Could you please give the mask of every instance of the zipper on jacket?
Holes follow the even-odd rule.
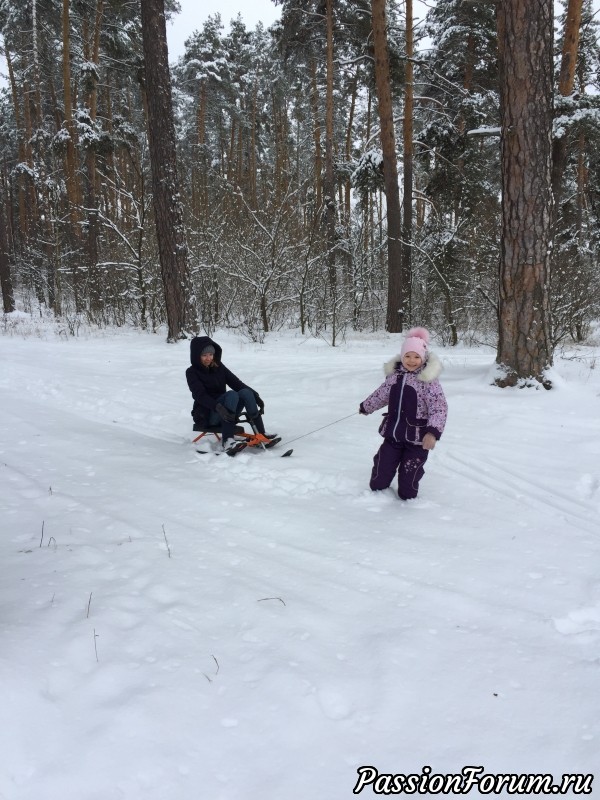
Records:
[[[402,383],[401,392],[398,404],[398,414],[396,422],[394,426],[392,434],[392,438],[397,441],[396,436],[396,431],[400,422],[401,414],[401,407],[403,395],[405,384],[406,374],[401,374],[402,379]]]

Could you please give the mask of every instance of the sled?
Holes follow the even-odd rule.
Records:
[[[246,447],[260,447],[264,449],[268,449],[281,441],[281,439],[274,436],[268,437],[258,432],[245,412],[237,418],[234,433],[234,437],[238,442],[243,442]],[[196,444],[202,440],[205,436],[211,435],[215,437],[218,443],[222,441],[222,427],[220,424],[216,426],[203,426],[195,423],[193,426],[193,432],[200,434],[194,438],[192,443]],[[250,425],[251,432],[247,432],[243,425]]]

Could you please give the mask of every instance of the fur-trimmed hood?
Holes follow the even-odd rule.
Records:
[[[418,371],[414,373],[419,380],[424,382],[429,383],[437,379],[443,370],[443,366],[440,360],[434,353],[430,351],[426,362]],[[401,355],[398,354],[384,364],[384,373],[386,377],[402,366]]]

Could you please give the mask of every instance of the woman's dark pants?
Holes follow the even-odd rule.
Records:
[[[264,434],[265,430],[261,415],[259,413],[255,398],[253,393],[250,389],[244,388],[238,392],[231,390],[221,396],[216,400],[237,416],[239,416],[245,408],[248,416],[253,422],[259,433]],[[234,437],[235,423],[230,423],[223,421],[217,412],[210,412],[209,425],[214,426],[221,424],[223,441]]]

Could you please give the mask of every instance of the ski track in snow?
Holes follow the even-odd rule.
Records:
[[[267,428],[279,430],[284,440],[274,451],[216,458],[194,453],[184,372],[188,351],[146,336],[82,342],[0,341],[3,357],[0,433],[0,502],[4,575],[0,595],[3,644],[0,677],[6,693],[1,714],[4,767],[0,768],[0,797],[7,800],[185,800],[201,796],[225,800],[350,798],[360,764],[405,773],[433,763],[436,772],[459,771],[465,764],[484,763],[488,772],[589,772],[595,769],[600,728],[597,700],[600,636],[598,416],[593,388],[565,385],[552,392],[500,392],[488,386],[489,352],[442,353],[450,412],[448,430],[428,462],[419,499],[401,503],[392,489],[373,495],[367,487],[380,416],[354,417],[311,436],[303,435],[349,413],[381,380],[381,363],[398,349],[388,342],[360,342],[338,350],[274,339],[271,349],[239,344],[226,334],[226,364],[265,396]],[[292,459],[277,458],[296,437]],[[584,405],[585,437],[574,404]]]

